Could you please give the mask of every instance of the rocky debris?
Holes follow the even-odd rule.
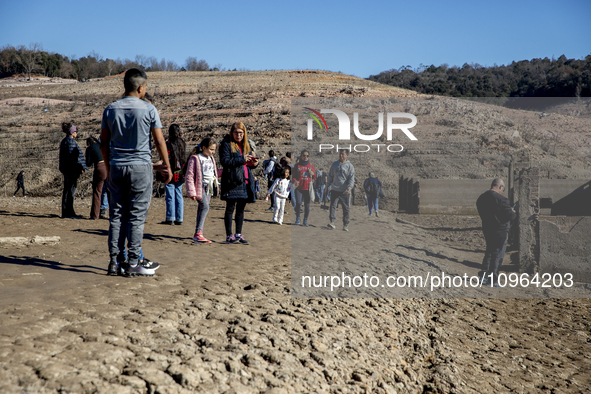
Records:
[[[15,98],[3,100],[0,100],[0,107],[9,107],[20,106],[25,107],[38,106],[42,106],[49,107],[61,104],[73,104],[72,101],[50,99],[29,97],[22,97],[18,98]]]
[[[60,237],[58,236],[42,237],[44,236],[35,236],[31,238],[23,237],[0,237],[0,245],[18,246],[22,246],[31,244],[54,245],[60,242]]]

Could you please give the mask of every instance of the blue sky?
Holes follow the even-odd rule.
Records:
[[[181,66],[189,56],[205,60],[212,66],[218,64],[225,68],[257,70],[274,69],[316,69],[336,71],[363,77],[393,68],[446,63],[460,66],[465,63],[478,63],[484,66],[507,64],[514,60],[565,56],[580,59],[591,53],[591,0],[536,1],[506,0],[488,1],[337,1],[219,1],[107,1],[33,0],[25,2],[0,0],[0,46],[40,43],[44,50],[78,58],[94,51],[104,58],[134,59],[136,55],[154,56],[159,59],[173,60]]]

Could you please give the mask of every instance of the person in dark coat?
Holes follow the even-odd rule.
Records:
[[[252,203],[256,201],[256,194],[254,188],[255,184],[253,175],[251,169],[258,165],[258,158],[253,155],[248,139],[245,125],[241,122],[232,124],[230,134],[223,138],[219,148],[220,162],[223,168],[221,183],[221,199],[226,201],[226,207],[224,220],[227,238],[226,243],[233,244],[238,243],[248,245],[249,243],[244,237],[242,233],[242,229],[244,217],[244,210],[247,203]],[[232,234],[232,219],[236,210],[235,220],[236,228],[236,232]]]
[[[88,170],[83,153],[75,140],[77,136],[77,126],[64,122],[62,125],[62,130],[67,136],[61,141],[59,151],[59,171],[64,175],[64,188],[62,196],[62,218],[81,218],[81,216],[76,215],[73,205],[76,191],[78,178],[84,171]]]
[[[16,178],[17,184],[17,188],[13,195],[13,197],[16,197],[17,192],[21,189],[22,189],[23,195],[23,197],[27,197],[24,185],[24,170],[22,171],[20,171]]]
[[[482,265],[483,275],[482,281],[484,285],[490,285],[494,287],[500,287],[498,283],[498,272],[503,260],[507,243],[507,238],[511,220],[515,219],[516,214],[513,208],[511,208],[509,200],[501,194],[506,188],[502,179],[497,178],[492,181],[490,190],[483,193],[478,199],[476,203],[478,211],[482,221],[482,228],[486,244],[486,250]]]
[[[182,137],[182,132],[178,124],[172,124],[169,128],[169,138],[166,142],[167,149],[173,177],[172,181],[165,186],[166,196],[165,195],[166,209],[166,215],[164,224],[173,225],[182,225],[184,214],[184,203],[182,191],[184,181],[184,173],[186,165],[186,144]]]
[[[379,217],[378,206],[379,198],[382,193],[382,184],[380,180],[375,176],[373,172],[369,172],[369,177],[365,180],[363,185],[364,189],[367,199],[367,203],[370,217],[374,210],[376,217]]]

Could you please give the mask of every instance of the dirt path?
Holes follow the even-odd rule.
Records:
[[[365,240],[375,250],[381,242],[381,254],[374,260],[355,255],[360,267],[373,268],[387,256],[406,270],[430,263],[446,268],[476,270],[480,257],[477,233],[444,234],[397,223],[394,214],[384,213],[380,219],[369,219],[362,207],[354,207],[350,233],[322,230],[327,215],[315,204],[310,228],[271,225],[265,202],[249,206],[244,229],[251,246],[223,245],[223,204],[215,199],[206,224],[206,235],[217,242],[210,245],[191,244],[196,203],[186,200],[184,226],[159,225],[164,216],[164,200],[153,200],[145,230],[144,251],[149,258],[163,264],[155,278],[106,277],[108,221],[58,219],[60,199],[28,198],[0,198],[0,237],[61,236],[58,245],[0,246],[3,271],[0,280],[0,392],[270,392],[448,392],[475,393],[504,392],[587,392],[591,384],[591,302],[587,299],[504,299],[292,298],[290,286],[291,240],[317,236],[341,238],[346,235],[350,244]],[[80,200],[76,207],[78,213],[88,215],[89,200]],[[391,231],[389,245],[371,235]],[[313,246],[314,253],[322,258],[322,248]]]

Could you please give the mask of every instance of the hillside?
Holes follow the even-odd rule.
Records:
[[[384,183],[387,197],[383,202],[383,208],[393,209],[397,207],[398,179],[400,175],[428,178],[459,178],[480,179],[506,175],[506,168],[510,160],[527,158],[549,178],[585,178],[589,174],[591,138],[588,100],[579,102],[586,110],[585,114],[568,106],[543,108],[552,116],[541,117],[538,112],[510,109],[488,104],[435,96],[420,96],[413,92],[337,73],[318,71],[270,71],[266,72],[165,72],[149,73],[149,97],[159,110],[165,130],[172,123],[180,123],[190,150],[205,136],[220,138],[228,132],[229,125],[237,121],[244,121],[249,131],[249,138],[256,143],[259,155],[265,156],[268,149],[274,149],[281,157],[286,151],[295,150],[290,137],[292,99],[363,98],[386,98],[402,112],[414,113],[420,120],[414,130],[420,139],[405,145],[405,151],[386,160],[365,158],[355,153],[350,157],[357,167],[357,175],[362,181],[369,170],[376,170]],[[91,135],[98,136],[103,108],[122,94],[122,75],[67,85],[64,81],[39,78],[30,82],[20,82],[13,79],[0,81],[0,148],[4,153],[0,158],[0,186],[12,193],[17,173],[24,168],[27,188],[33,196],[57,196],[61,194],[62,177],[57,168],[58,145],[63,136],[60,127],[61,122],[70,120],[80,127],[78,143],[84,149],[84,138]],[[86,173],[78,184],[81,196],[89,195],[91,173]],[[316,167],[327,168],[335,155],[322,155],[314,159]]]
[[[414,93],[342,74],[318,71],[270,71],[266,72],[166,72],[148,73],[150,99],[158,108],[165,130],[171,123],[178,123],[183,130],[189,147],[195,146],[202,137],[209,136],[222,137],[233,122],[242,121],[248,126],[249,137],[266,151],[274,146],[283,154],[288,150],[290,131],[290,98],[313,96],[329,97],[340,96],[365,97],[414,96]],[[12,188],[16,176],[21,169],[26,171],[25,180],[32,195],[41,196],[60,195],[62,178],[57,168],[58,146],[64,136],[61,130],[61,122],[70,121],[79,126],[78,144],[84,149],[84,138],[100,134],[100,121],[104,107],[122,95],[122,75],[72,84],[46,78],[37,78],[30,82],[19,82],[11,78],[0,82],[0,148],[5,153],[0,159],[0,187]],[[92,174],[84,174],[79,183],[79,191],[85,194]]]

